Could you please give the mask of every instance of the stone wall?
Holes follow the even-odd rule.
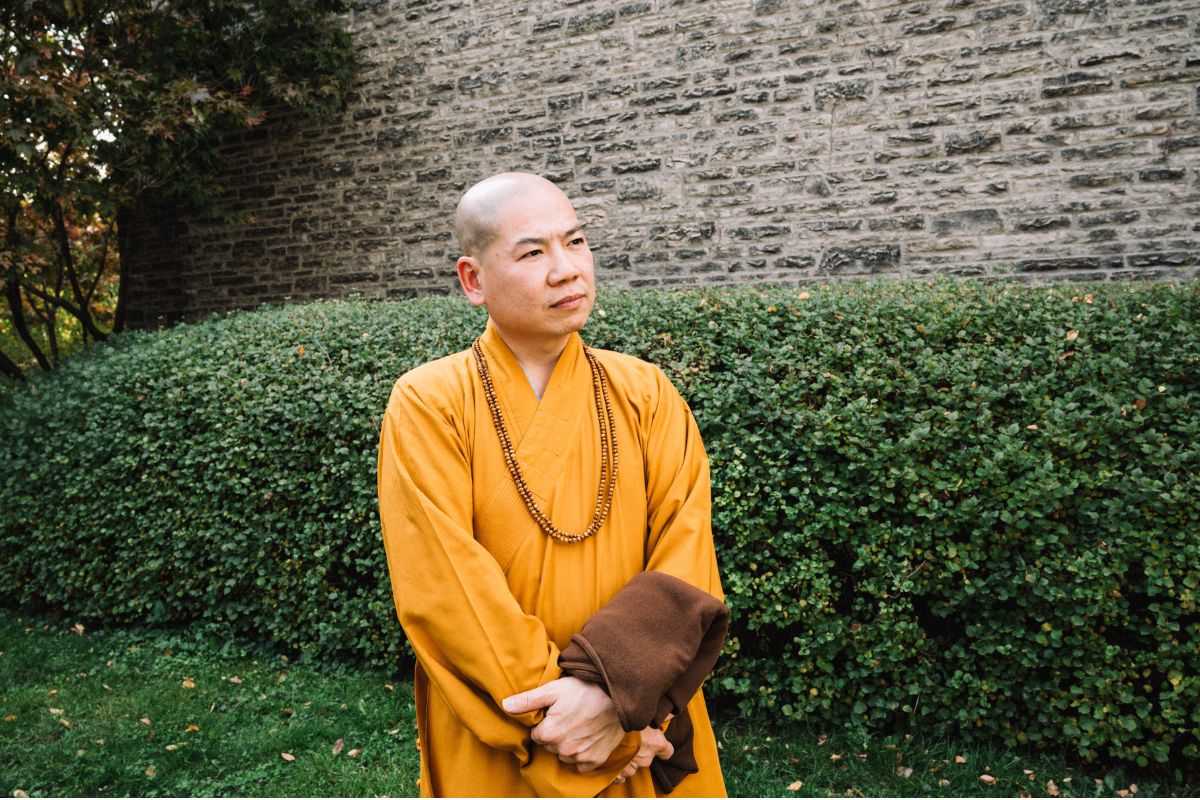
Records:
[[[346,17],[363,62],[353,100],[332,125],[278,119],[227,148],[226,223],[206,222],[160,208],[143,210],[129,232],[129,312],[136,325],[242,306],[350,294],[394,297],[453,288],[455,248],[448,222],[458,196],[472,182],[504,168],[535,171],[561,183],[588,225],[601,283],[636,286],[744,281],[801,282],[867,275],[1056,278],[1184,277],[1200,273],[1200,5],[1194,0],[849,0],[713,0],[541,1],[396,0],[363,3]]]

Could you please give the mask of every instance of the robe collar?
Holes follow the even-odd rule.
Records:
[[[572,333],[552,372],[540,402],[515,356],[489,318],[480,340],[488,365],[504,419],[531,490],[544,499],[551,493],[556,476],[561,475],[563,459],[571,455],[570,450],[576,442],[579,425],[596,417],[591,370],[583,351],[583,341],[577,332]]]

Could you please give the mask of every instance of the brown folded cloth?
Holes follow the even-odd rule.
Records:
[[[648,726],[660,727],[669,713],[674,715],[665,734],[676,750],[670,760],[655,759],[650,770],[660,790],[669,794],[685,776],[698,771],[692,750],[693,726],[685,708],[715,664],[728,630],[728,611],[724,604],[708,593],[663,572],[640,572],[582,627],[559,657],[559,665],[566,674],[603,686],[612,699],[624,730],[637,732]]]

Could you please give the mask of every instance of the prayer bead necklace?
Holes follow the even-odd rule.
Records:
[[[593,535],[602,527],[610,510],[614,491],[618,460],[614,418],[608,392],[607,374],[587,345],[582,348],[591,368],[593,388],[601,446],[600,480],[593,517],[587,528],[580,534],[567,533],[556,527],[546,514],[538,508],[518,462],[497,400],[489,369],[479,339],[471,345],[487,401],[506,461],[506,465],[520,495],[531,515],[545,533],[558,540],[568,543],[579,542]]]

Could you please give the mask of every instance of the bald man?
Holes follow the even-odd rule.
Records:
[[[383,421],[378,464],[378,488],[383,537],[398,617],[417,657],[414,678],[423,796],[697,796],[725,796],[724,784],[702,691],[662,699],[657,713],[642,719],[613,699],[614,679],[583,680],[568,672],[564,651],[579,652],[585,627],[617,633],[614,651],[585,654],[623,668],[633,676],[687,671],[661,608],[628,609],[636,577],[646,572],[718,605],[723,598],[713,548],[708,464],[698,430],[685,402],[659,368],[632,357],[583,345],[580,335],[595,302],[593,258],[571,201],[554,184],[536,175],[504,172],[473,185],[459,201],[453,222],[461,250],[456,272],[468,301],[489,311],[486,327],[471,348],[414,369],[397,380]],[[681,761],[670,738],[682,730],[689,723],[682,779],[664,780],[663,766]]]

